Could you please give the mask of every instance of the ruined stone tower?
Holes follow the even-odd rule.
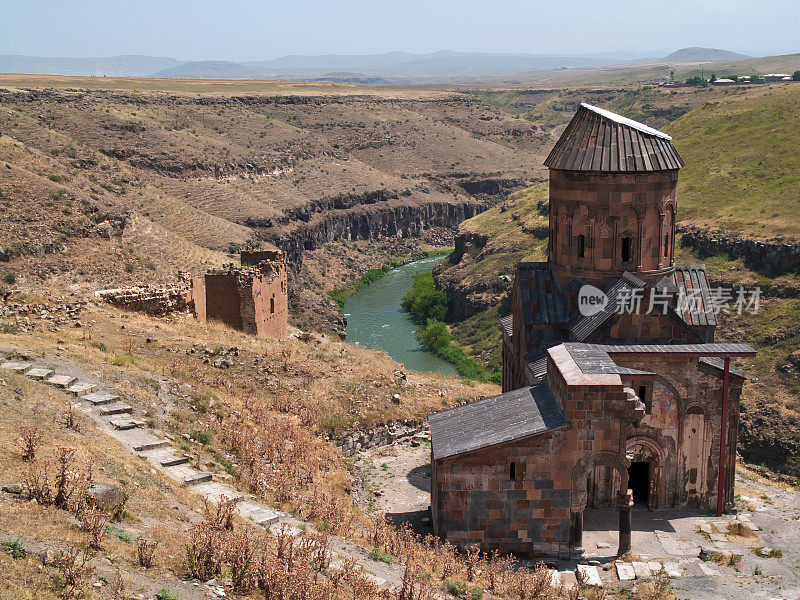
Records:
[[[605,110],[582,103],[572,120],[544,163],[549,169],[549,266],[562,290],[575,278],[601,288],[627,271],[647,282],[653,282],[673,272],[677,177],[683,163],[668,135]]]
[[[259,337],[283,338],[287,335],[288,313],[287,266],[285,253],[278,250],[260,250],[241,252],[241,267],[230,265],[211,270],[191,280],[190,303],[197,318],[202,321],[211,320],[219,321],[231,327]]]

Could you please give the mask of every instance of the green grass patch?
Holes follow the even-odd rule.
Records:
[[[384,552],[379,548],[375,547],[370,553],[369,557],[373,560],[383,562],[387,564],[392,564],[396,558],[392,554]]]

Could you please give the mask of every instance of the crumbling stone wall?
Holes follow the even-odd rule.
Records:
[[[171,312],[187,310],[188,306],[189,288],[188,282],[182,281],[176,284],[165,286],[142,286],[95,291],[95,296],[116,306],[127,310],[143,312],[152,315],[163,315]]]

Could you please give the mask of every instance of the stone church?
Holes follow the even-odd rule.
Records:
[[[454,543],[528,556],[581,555],[584,509],[610,506],[620,510],[620,553],[630,549],[631,505],[655,508],[693,507],[699,511],[720,513],[732,507],[739,404],[744,377],[729,366],[731,358],[755,355],[746,344],[714,343],[716,319],[711,288],[703,264],[674,264],[677,177],[683,163],[669,136],[638,122],[583,103],[544,163],[549,169],[549,233],[548,262],[519,262],[511,296],[512,314],[502,319],[503,394],[430,415],[432,453],[431,512],[436,534]]]

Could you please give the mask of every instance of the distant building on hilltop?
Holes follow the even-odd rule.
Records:
[[[684,164],[667,134],[610,112],[583,103],[544,163],[550,169],[548,262],[519,263],[511,297],[512,314],[502,319],[503,394],[431,415],[431,510],[435,533],[453,543],[527,555],[581,555],[585,509],[610,506],[620,509],[620,554],[630,549],[631,502],[652,508],[685,507],[721,512],[733,506],[735,456],[740,397],[744,377],[729,367],[730,358],[755,354],[747,344],[714,344],[716,317],[704,265],[675,265],[674,254],[678,171]]]

